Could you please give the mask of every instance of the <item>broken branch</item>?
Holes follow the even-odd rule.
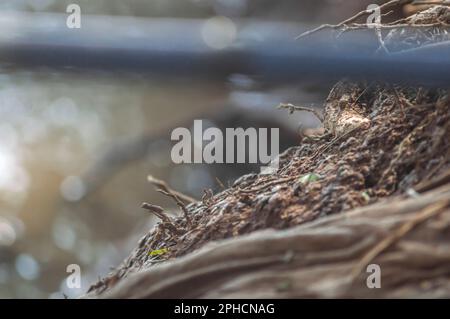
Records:
[[[192,225],[190,217],[187,209],[180,197],[181,195],[186,201],[188,198],[191,203],[196,201],[188,196],[175,191],[169,188],[167,184],[163,181],[154,178],[153,176],[149,175],[147,180],[156,186],[157,186],[157,192],[158,192],[168,197],[173,199],[177,205],[182,211],[185,217],[188,224],[188,225]]]
[[[180,192],[174,190],[169,187],[167,183],[150,175],[148,175],[147,180],[156,187],[176,196],[178,198],[183,201],[187,204],[198,202],[198,200],[194,198]]]
[[[372,10],[364,10],[359,12],[353,16],[337,24],[324,24],[314,29],[305,32],[299,35],[296,39],[299,39],[325,29],[333,29],[348,28],[348,25],[352,23],[362,17],[372,14]],[[389,8],[396,6],[408,4],[413,2],[415,0],[392,0],[388,2],[379,6],[380,11]]]
[[[166,216],[162,207],[145,202],[143,204],[142,202],[141,208],[143,208],[154,214],[156,216],[162,221],[166,223],[171,223],[171,222],[170,218],[167,215]]]
[[[305,111],[313,113],[322,123],[324,120],[324,118],[322,114],[318,111],[312,108],[300,106],[298,106],[288,103],[282,103],[276,108],[281,109],[288,109],[291,114],[295,111]]]

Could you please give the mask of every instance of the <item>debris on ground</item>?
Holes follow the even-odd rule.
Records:
[[[186,269],[186,275],[197,262],[191,259],[207,256],[217,268],[227,258],[241,262],[236,272],[240,269],[247,277],[241,277],[240,290],[230,288],[233,293],[213,289],[205,283],[192,294],[181,294],[173,289],[151,291],[148,285],[143,296],[129,291],[129,296],[138,297],[209,296],[218,297],[253,296],[250,287],[258,286],[263,297],[349,296],[345,291],[346,284],[337,282],[331,266],[338,272],[351,270],[359,272],[357,256],[363,259],[362,267],[390,247],[419,223],[408,224],[401,230],[395,228],[402,221],[408,223],[409,216],[399,214],[408,207],[410,214],[417,213],[420,223],[424,213],[429,218],[444,211],[446,223],[439,230],[448,229],[449,202],[439,197],[439,207],[433,205],[431,200],[424,202],[423,193],[450,183],[450,98],[448,89],[413,87],[396,84],[342,80],[333,87],[324,105],[323,120],[324,133],[320,135],[305,135],[299,145],[291,147],[279,156],[279,171],[268,175],[249,174],[241,177],[229,188],[215,194],[205,193],[204,200],[186,204],[172,196],[181,210],[180,217],[163,220],[141,239],[138,246],[119,268],[90,288],[88,297],[101,296],[130,275],[140,273],[136,278],[148,275],[148,282],[158,283],[157,274],[173,275],[175,270]],[[421,28],[419,33],[393,28],[385,38],[384,44],[389,51],[396,51],[399,40],[414,46],[426,45],[432,42],[448,40],[448,30],[444,24],[450,24],[450,8],[443,6],[436,6],[400,22],[404,24],[432,24],[427,28]],[[414,263],[425,252],[426,244],[418,242],[407,247],[408,242],[383,259],[389,263],[388,257],[397,258],[399,267],[390,259],[390,276],[401,268],[400,258],[412,258]],[[321,251],[329,249],[348,249],[347,263],[327,264],[325,255],[319,256]],[[434,258],[436,274],[442,275],[443,263],[448,263],[449,249]],[[351,223],[340,215],[353,210],[359,219],[354,222],[364,223],[364,212],[369,212],[364,227]],[[318,279],[329,269],[331,295],[316,292],[325,291],[318,284],[327,284]],[[296,268],[280,266],[280,262],[288,257],[280,253],[288,250],[296,251],[292,257]],[[260,266],[269,272],[271,265],[281,268],[279,276],[272,272],[269,277],[261,275]],[[311,285],[309,293],[291,279],[300,278]],[[400,233],[385,241],[379,238],[394,228]],[[211,252],[212,242],[223,248],[223,257]],[[306,225],[319,218],[324,220],[324,227]],[[398,297],[405,297],[400,288],[389,294]],[[235,268],[224,263],[223,272],[228,274]],[[268,288],[269,283],[277,286],[278,295]],[[433,238],[432,227],[427,225],[428,237]],[[334,233],[328,231],[334,220],[336,224]],[[224,239],[233,239],[235,243],[222,244]],[[316,275],[306,279],[307,269]],[[311,255],[311,265],[302,254]],[[245,267],[255,270],[252,274],[248,272]],[[383,242],[381,246],[376,246],[376,240]],[[303,230],[317,231],[314,235]],[[266,280],[258,280],[257,273]],[[115,297],[124,295],[116,291]],[[257,232],[255,236],[243,236]],[[154,272],[143,272],[155,268]],[[154,266],[168,264],[160,268]]]

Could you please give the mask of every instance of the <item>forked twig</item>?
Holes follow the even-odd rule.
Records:
[[[171,223],[171,222],[170,218],[166,215],[165,216],[164,210],[162,207],[145,202],[143,204],[142,202],[141,208],[143,208],[154,214],[157,217],[163,222],[166,223]]]
[[[295,111],[305,111],[313,113],[322,123],[324,120],[324,118],[322,114],[318,111],[312,108],[300,106],[298,106],[288,103],[280,103],[277,108],[280,109],[288,109],[291,114]]]
[[[299,39],[317,32],[326,29],[335,29],[348,28],[348,25],[354,22],[360,18],[372,14],[372,10],[364,10],[359,12],[353,16],[337,24],[324,24],[318,27],[300,34],[296,39]],[[379,6],[380,11],[389,8],[396,6],[408,4],[413,2],[415,0],[392,0]]]
[[[171,233],[176,236],[182,234],[183,232],[182,230],[177,228],[173,223],[171,219],[165,214],[163,208],[159,206],[151,204],[145,202],[140,206],[143,208],[154,214],[156,216],[162,221],[162,225],[163,229],[166,229]]]
[[[174,200],[176,204],[182,211],[188,224],[188,225],[192,225],[190,217],[187,209],[185,205],[174,193],[168,192],[162,189],[157,189],[157,193],[158,192]]]
[[[194,198],[180,192],[176,191],[169,187],[169,185],[164,181],[156,178],[151,175],[148,175],[147,180],[156,187],[165,191],[166,192],[174,195],[187,204],[198,202],[198,200]]]
[[[182,198],[185,202],[192,203],[198,201],[190,197],[179,192],[173,190],[163,181],[157,179],[150,175],[147,178],[149,182],[156,186],[158,192],[164,195],[173,199],[178,207],[181,209],[188,224],[188,225],[192,225],[190,216],[186,207],[182,200]]]

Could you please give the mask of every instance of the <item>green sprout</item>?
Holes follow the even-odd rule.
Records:
[[[309,173],[304,175],[299,179],[300,183],[305,184],[312,182],[314,182],[320,179],[320,175],[313,173]]]
[[[368,202],[370,201],[370,195],[365,191],[361,193],[361,195],[367,203]]]
[[[164,254],[168,252],[168,249],[166,248],[160,248],[162,249],[157,249],[149,252],[149,255],[152,256],[159,256]]]

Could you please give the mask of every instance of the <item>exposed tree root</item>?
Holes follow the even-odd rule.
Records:
[[[131,276],[102,296],[109,298],[185,298],[212,297],[216,298],[311,297],[450,297],[450,209],[447,202],[450,197],[450,186],[448,185],[416,198],[402,199],[396,198],[377,204],[362,208],[283,231],[266,230],[238,238],[208,245],[196,252],[168,263],[164,263]],[[360,260],[381,265],[382,289],[369,289],[366,284],[367,273],[361,272],[353,281],[354,267]],[[398,237],[396,241],[381,251],[372,259],[364,259],[367,253],[392,236]],[[412,223],[416,225],[401,236],[396,235],[398,230]],[[439,203],[439,215],[436,214],[436,203]]]
[[[240,178],[229,188],[217,194],[207,192],[202,200],[185,206],[173,189],[166,193],[179,203],[184,215],[169,221],[160,223],[141,239],[138,246],[119,268],[91,287],[88,296],[137,298],[162,297],[407,297],[450,296],[450,221],[448,173],[450,168],[450,98],[447,90],[376,83],[356,83],[344,80],[335,85],[324,105],[323,123],[326,134],[312,138],[305,137],[300,144],[289,149],[279,157],[280,168],[277,172],[265,175],[249,174]],[[393,29],[385,40],[388,50],[395,51],[397,42],[427,44],[448,38],[447,31],[433,28],[417,35]],[[450,22],[450,8],[437,7],[411,17],[411,23],[433,23],[444,16]],[[367,289],[364,270],[368,263],[380,264],[382,273],[382,289]],[[164,252],[155,256],[154,251]]]

